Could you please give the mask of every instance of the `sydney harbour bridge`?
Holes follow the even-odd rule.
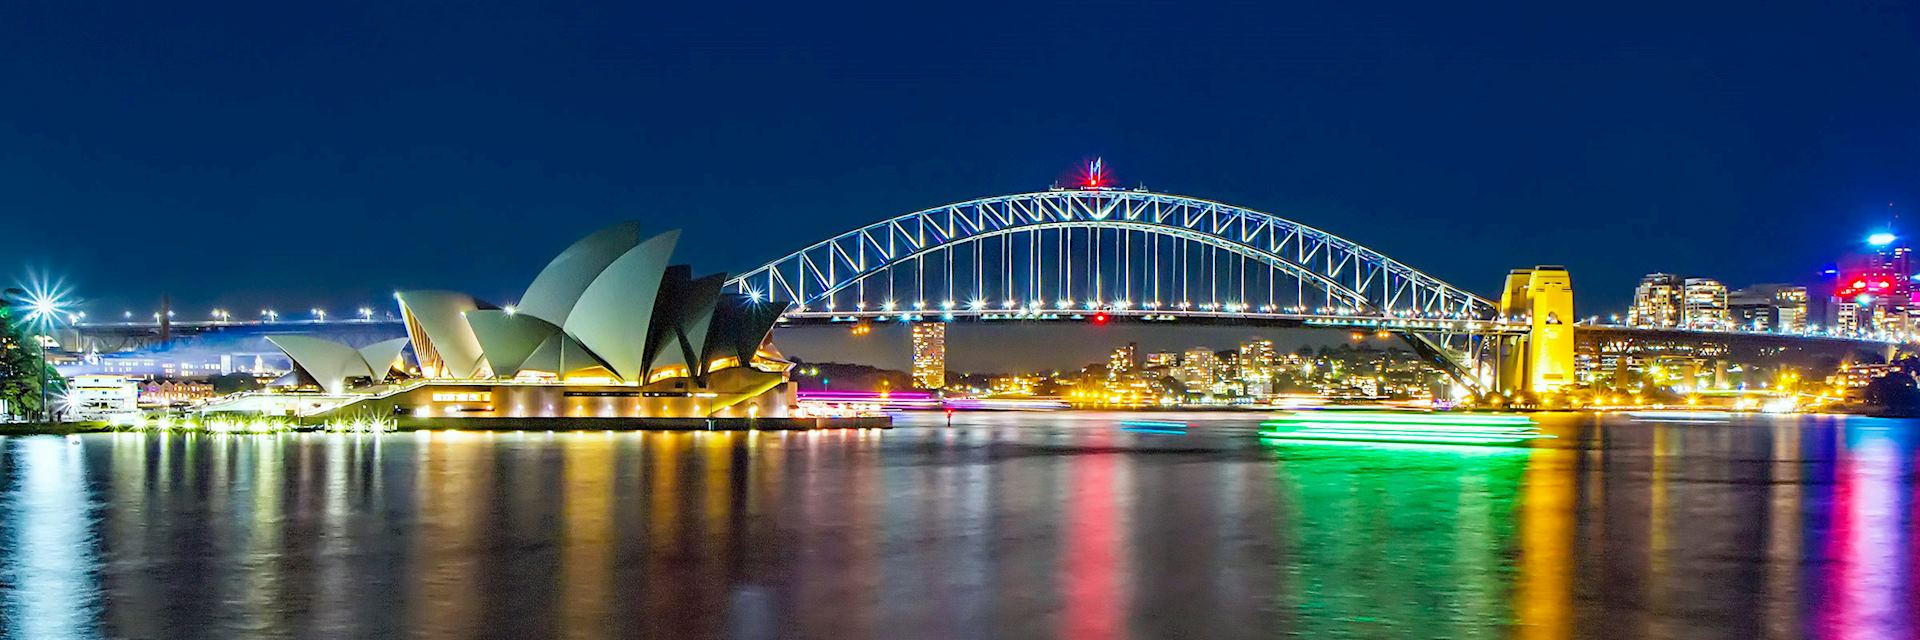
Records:
[[[920,322],[1048,320],[1219,323],[1354,328],[1395,332],[1446,371],[1467,374],[1491,338],[1527,334],[1527,318],[1502,316],[1499,305],[1342,237],[1277,216],[1208,200],[1136,190],[1084,187],[983,198],[895,216],[818,242],[729,280],[727,286],[756,300],[789,304],[788,323],[887,321]]]
[[[879,322],[1123,322],[1327,328],[1391,333],[1460,383],[1477,391],[1534,391],[1571,382],[1575,320],[1566,272],[1556,267],[1515,270],[1498,300],[1475,294],[1345,238],[1275,215],[1200,198],[1090,185],[970,200],[899,215],[821,240],[727,280],[724,287],[760,303],[786,305],[785,325]],[[146,327],[120,324],[83,327],[82,335],[107,349],[151,346]],[[1864,346],[1884,351],[1887,344],[1825,337],[1731,332],[1723,336],[1785,345]],[[209,330],[273,331],[272,323],[174,323],[171,333],[188,337]],[[300,331],[366,331],[370,324],[347,321],[328,326],[302,325]],[[1562,295],[1538,295],[1543,272]]]

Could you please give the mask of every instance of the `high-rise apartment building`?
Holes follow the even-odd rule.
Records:
[[[912,366],[912,378],[916,387],[927,389],[939,389],[945,387],[946,324],[941,322],[914,323],[911,330],[913,359]]]
[[[1790,333],[1800,333],[1807,330],[1808,305],[1808,289],[1803,286],[1782,286],[1774,291],[1774,300],[1776,312],[1776,322],[1774,326],[1776,331]]]
[[[1154,352],[1146,355],[1141,364],[1142,372],[1157,376],[1176,375],[1180,364],[1180,354],[1172,352]]]
[[[1243,367],[1263,370],[1276,366],[1277,356],[1272,340],[1259,339],[1240,344],[1240,362]]]
[[[1138,370],[1138,344],[1129,342],[1126,346],[1115,349],[1110,355],[1108,363],[1108,372],[1109,378],[1116,378],[1131,374]]]
[[[1684,283],[1682,306],[1682,325],[1687,328],[1699,330],[1724,330],[1731,327],[1728,306],[1728,291],[1724,284],[1712,278],[1687,278]]]
[[[1683,280],[1675,274],[1655,273],[1644,276],[1635,291],[1634,302],[1628,313],[1628,325],[1642,327],[1675,327],[1681,323]]]
[[[1214,380],[1219,365],[1217,356],[1212,349],[1201,347],[1195,347],[1184,353],[1179,371],[1175,377],[1189,386],[1210,384]]]
[[[1239,376],[1244,386],[1245,393],[1250,396],[1259,397],[1271,395],[1273,374],[1280,360],[1271,340],[1258,339],[1240,344],[1239,356],[1240,370]]]

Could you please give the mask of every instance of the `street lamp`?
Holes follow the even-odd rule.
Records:
[[[39,408],[41,420],[47,422],[58,421],[48,405],[48,388],[50,381],[47,372],[48,364],[44,329],[58,323],[66,314],[66,302],[57,290],[48,289],[29,292],[19,288],[10,288],[0,291],[0,302],[25,309],[26,313],[22,319],[30,328],[37,327],[42,330],[31,337],[37,341],[39,378],[38,390],[40,398]]]
[[[315,308],[310,311],[317,318],[317,322],[324,323],[326,318],[326,311],[323,309]]]
[[[369,307],[361,307],[358,311],[360,318],[364,321],[370,322],[372,319],[373,309]]]
[[[267,323],[272,323],[277,321],[278,316],[277,312],[271,309],[265,309],[261,311],[261,315]]]

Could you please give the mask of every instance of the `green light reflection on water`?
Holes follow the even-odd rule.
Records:
[[[1275,474],[1282,503],[1277,524],[1282,545],[1280,602],[1289,632],[1309,637],[1505,637],[1515,614],[1510,594],[1514,576],[1515,508],[1530,451],[1522,449],[1406,444],[1301,444],[1273,446],[1280,458]]]

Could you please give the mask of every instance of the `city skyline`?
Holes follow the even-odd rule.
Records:
[[[954,27],[858,47],[836,44],[866,30],[860,17],[776,8],[737,15],[692,7],[673,17],[616,8],[591,20],[480,5],[457,27],[428,10],[404,8],[374,20],[352,8],[323,8],[304,32],[260,11],[157,12],[48,5],[20,8],[0,49],[0,64],[40,89],[0,106],[0,205],[37,244],[10,255],[9,276],[32,268],[65,279],[97,315],[151,311],[165,293],[182,309],[329,306],[337,314],[428,283],[502,298],[540,265],[520,254],[480,263],[437,258],[398,273],[339,247],[364,245],[359,228],[378,223],[414,257],[443,258],[509,242],[557,248],[582,231],[626,217],[685,226],[695,267],[736,272],[789,250],[791,236],[823,236],[876,218],[974,197],[1046,187],[1085,159],[1104,156],[1118,182],[1253,206],[1336,231],[1485,295],[1512,264],[1567,264],[1589,314],[1624,307],[1631,284],[1648,271],[1711,273],[1727,282],[1790,282],[1910,207],[1917,159],[1903,118],[1920,104],[1920,59],[1894,19],[1868,8],[1748,10],[1742,36],[1715,29],[1647,30],[1603,14],[1566,19],[1409,6],[1362,21],[1309,8],[1249,7],[1238,21],[1140,20],[1139,11],[1031,12],[973,6],[964,17],[918,7]],[[1005,101],[997,96],[1040,94],[1066,76],[1181,89],[1112,100]],[[576,33],[562,44],[483,36],[505,28]],[[1697,7],[1663,13],[1668,24],[1721,24],[1721,11]],[[326,56],[328,38],[359,33],[354,55]],[[724,221],[741,219],[764,231],[736,236]],[[1503,251],[1461,250],[1498,236]],[[1557,217],[1552,227],[1529,223],[1541,211]],[[1138,39],[1166,43],[1150,49],[1119,46]]]
[[[1920,495],[1920,126],[1920,0],[1860,3],[1094,3],[20,3],[0,13],[0,532],[0,637],[611,638],[1916,637]]]

